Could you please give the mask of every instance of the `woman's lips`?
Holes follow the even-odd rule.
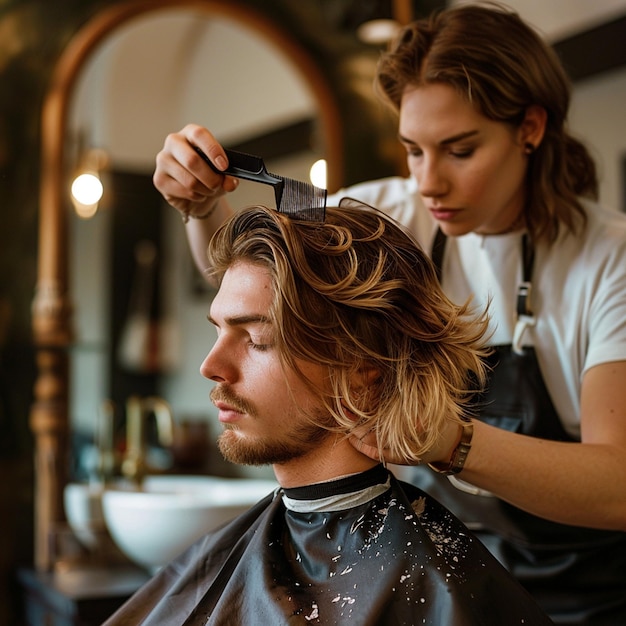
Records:
[[[430,212],[437,221],[450,221],[456,218],[460,211],[458,209],[440,208],[429,208]]]

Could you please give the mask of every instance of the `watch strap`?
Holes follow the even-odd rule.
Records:
[[[474,427],[472,421],[468,420],[461,425],[462,431],[460,441],[454,449],[448,462],[441,462],[429,463],[428,466],[436,472],[446,475],[456,474],[460,472],[463,468],[470,450]]]

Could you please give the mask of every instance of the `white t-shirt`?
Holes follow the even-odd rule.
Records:
[[[534,346],[545,383],[564,427],[571,436],[580,438],[580,397],[582,376],[587,369],[602,363],[626,360],[626,215],[589,202],[583,202],[588,220],[586,229],[577,237],[563,231],[553,245],[537,244],[532,281],[531,305],[537,322],[524,333],[524,345]],[[516,309],[517,289],[522,276],[521,232],[486,236],[471,233],[460,237],[448,237],[441,281],[445,292],[456,303],[462,303],[472,296],[475,306],[484,307],[490,300],[491,344],[511,344],[517,316]],[[437,224],[423,205],[414,180],[395,177],[353,186],[328,197],[328,206],[334,206],[344,196],[352,197],[384,211],[409,229],[426,251],[430,251]]]

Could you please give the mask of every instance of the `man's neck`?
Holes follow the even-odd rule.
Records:
[[[348,475],[366,471],[378,463],[358,452],[343,435],[338,435],[334,437],[330,437],[328,441],[312,452],[302,457],[284,463],[272,465],[277,480],[282,487],[287,488],[303,486],[333,480]]]

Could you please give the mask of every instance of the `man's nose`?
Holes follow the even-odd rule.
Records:
[[[216,342],[205,358],[200,367],[200,372],[202,376],[215,382],[234,382],[234,378],[236,370],[232,358],[232,349],[230,354],[219,337]]]

